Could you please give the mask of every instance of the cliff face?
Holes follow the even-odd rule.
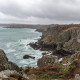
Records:
[[[58,49],[56,50],[63,49],[71,51],[79,51],[80,49],[80,27],[78,26],[55,26],[57,27],[48,28],[46,32],[44,32],[44,35],[43,33],[42,38],[39,42],[43,44],[41,45],[45,44],[43,45],[51,45],[56,47],[54,48],[53,46],[53,49]]]

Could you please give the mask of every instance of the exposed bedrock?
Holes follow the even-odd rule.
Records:
[[[8,61],[8,59],[4,51],[0,49],[0,71],[9,69],[10,70],[15,70],[19,72],[19,68],[15,63]]]

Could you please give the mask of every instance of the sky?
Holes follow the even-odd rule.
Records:
[[[14,23],[29,24],[70,24],[75,23],[73,24],[80,23],[80,0],[0,0],[0,23]]]

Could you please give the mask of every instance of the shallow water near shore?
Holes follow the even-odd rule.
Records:
[[[37,67],[37,60],[42,57],[41,51],[32,49],[29,45],[26,44],[29,44],[31,42],[35,42],[39,39],[42,34],[42,33],[36,31],[36,29],[22,28],[3,28],[1,25],[0,27],[0,49],[3,49],[5,52],[9,60],[10,61],[11,61],[17,64],[18,66],[23,67],[29,66],[32,67]],[[35,57],[35,61],[34,59],[23,59],[23,56],[26,55],[26,54],[31,56]]]

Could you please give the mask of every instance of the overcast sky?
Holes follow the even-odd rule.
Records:
[[[0,23],[19,23],[34,24],[61,24],[65,23],[63,24],[70,23],[80,23],[80,0],[0,0]]]

